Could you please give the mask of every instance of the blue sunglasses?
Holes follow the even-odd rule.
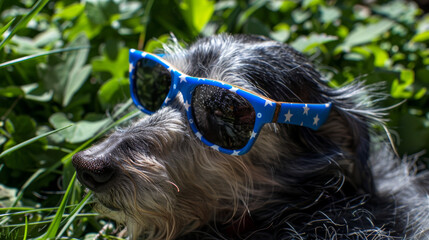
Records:
[[[130,89],[133,102],[143,112],[150,115],[174,99],[179,92],[182,94],[189,124],[196,137],[210,147],[223,153],[233,155],[243,155],[250,150],[264,124],[269,123],[283,123],[297,125],[316,130],[327,120],[331,107],[331,103],[321,104],[279,102],[256,93],[222,81],[188,76],[178,70],[162,58],[162,56],[136,50],[130,48]]]

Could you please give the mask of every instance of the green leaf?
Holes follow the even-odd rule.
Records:
[[[393,21],[387,19],[383,19],[376,23],[365,25],[361,25],[352,30],[349,35],[345,38],[344,42],[340,45],[336,51],[343,50],[349,52],[352,47],[360,45],[374,41],[387,31],[394,25]]]
[[[324,0],[303,0],[302,6],[305,10],[306,9],[310,7],[314,7],[319,5],[323,5],[324,4]]]
[[[304,11],[299,9],[295,9],[291,14],[292,14],[292,18],[296,24],[301,24],[305,21],[311,17],[311,12],[307,11]]]
[[[14,128],[14,131],[12,135],[13,135],[15,140],[20,141],[27,139],[33,136],[34,136],[36,128],[36,124],[35,120],[28,115],[19,115],[17,116],[11,116],[10,119],[13,124]]]
[[[2,184],[0,184],[0,206],[1,208],[8,207],[12,206],[12,205],[16,199],[16,195],[18,191],[16,188],[11,188],[6,186]]]
[[[395,1],[389,1],[384,4],[385,5],[371,7],[374,12],[399,22],[403,22],[408,24],[412,24],[416,21],[416,17],[419,13],[419,10],[415,3],[411,3],[413,2],[408,3],[405,1],[397,0],[393,0]]]
[[[340,10],[336,7],[321,6],[320,8],[321,18],[322,19],[320,19],[322,23],[331,23],[335,21],[340,18],[342,14]]]
[[[96,25],[109,25],[114,19],[118,17],[119,9],[119,5],[121,1],[117,1],[95,0],[87,0],[86,2],[85,11],[91,23],[95,24]]]
[[[129,52],[128,54],[129,49],[127,48],[122,48],[119,52],[117,58],[113,60],[108,57],[107,52],[103,52],[103,56],[97,57],[92,60],[92,67],[94,72],[109,72],[114,79],[120,79],[124,77],[127,72],[128,74],[129,66],[128,60]]]
[[[49,122],[57,129],[62,128],[66,126],[72,125],[73,126],[59,133],[64,136],[66,140],[71,143],[79,143],[87,140],[95,136],[101,129],[105,128],[107,124],[111,122],[111,119],[105,118],[100,120],[98,116],[95,117],[91,116],[84,120],[74,123],[69,120],[64,113],[58,112],[60,113],[55,113],[49,118]]]
[[[25,93],[24,97],[29,100],[41,102],[47,102],[51,100],[53,95],[53,91],[51,90],[46,91],[46,90],[40,87],[38,83],[35,83],[26,85],[20,87],[24,92]]]
[[[149,52],[153,52],[156,50],[162,49],[163,44],[167,43],[170,38],[170,36],[166,34],[160,36],[156,39],[152,39],[147,42],[145,46],[144,51]]]
[[[281,42],[285,42],[289,39],[290,35],[290,28],[288,24],[284,23],[280,23],[273,27],[274,32],[272,32],[270,33],[270,37],[277,41]]]
[[[130,97],[129,92],[129,80],[126,78],[113,78],[107,82],[102,85],[98,92],[98,100],[99,98],[101,104],[105,106],[111,104],[109,105],[114,105],[124,101],[124,99],[128,99]]]
[[[97,36],[99,36],[102,29],[103,29],[103,25],[98,25],[91,23],[86,13],[79,15],[79,16],[76,21],[72,28],[69,28],[64,31],[64,36],[65,36],[67,40],[71,41],[75,39],[81,35],[83,33],[88,37],[86,38],[92,39]]]
[[[396,79],[393,81],[391,89],[391,93],[392,97],[397,98],[402,98],[406,99],[411,98],[413,94],[413,90],[412,85],[414,82],[414,71],[409,69],[402,69],[400,75],[400,80]]]
[[[71,70],[70,75],[66,84],[64,92],[63,102],[63,106],[67,106],[70,102],[73,96],[80,88],[88,78],[90,74],[92,69],[91,65],[86,65],[81,68],[80,69],[75,67]]]
[[[250,4],[250,7],[243,12],[240,16],[237,23],[237,29],[239,29],[247,22],[248,22],[251,15],[266,4],[269,1],[265,0],[257,0]]]
[[[429,149],[429,130],[428,126],[429,122],[429,119],[427,119],[423,116],[416,116],[406,112],[407,113],[402,113],[399,117],[398,129],[397,129],[400,135],[402,140],[400,146],[399,144],[399,148],[403,153],[413,154],[422,150],[423,149]]]
[[[4,157],[4,156],[30,144],[49,135],[59,132],[71,126],[72,125],[68,125],[68,126],[63,127],[49,132],[38,136],[30,139],[14,146],[4,151],[0,154],[0,158]]]
[[[427,94],[427,89],[428,88],[424,87],[422,88],[417,92],[415,93],[414,98],[414,99],[418,100],[425,96],[426,92]]]
[[[314,33],[309,35],[308,37],[304,36],[299,37],[294,41],[290,45],[296,49],[296,50],[304,52],[308,52],[314,49],[315,48],[320,46],[328,42],[334,41],[337,40],[337,37],[324,34],[316,34]]]
[[[374,66],[379,67],[387,67],[391,65],[391,62],[389,58],[389,54],[384,50],[378,46],[374,45],[372,45],[367,47],[372,53],[374,56]]]
[[[11,38],[15,35],[17,31],[23,28],[25,28],[28,23],[37,13],[41,11],[44,6],[50,1],[48,0],[38,0],[34,5],[30,12],[21,18],[17,24],[11,29],[9,34],[8,35],[0,44],[0,50],[4,47],[6,43],[10,41]]]
[[[5,88],[0,88],[0,97],[14,98],[20,96],[24,96],[24,91],[18,87],[16,86],[9,86]]]
[[[84,4],[80,3],[73,3],[62,9],[61,9],[56,13],[53,16],[54,19],[61,18],[59,19],[71,20],[79,16],[83,12],[85,8]],[[55,9],[59,9],[58,7]]]
[[[252,17],[246,22],[246,23],[244,26],[244,33],[251,34],[269,36],[270,34],[270,29],[262,22],[256,18]]]
[[[211,0],[184,0],[179,4],[182,15],[184,18],[186,23],[191,31],[195,35],[199,34],[211,18],[213,14],[214,10],[215,1]]]
[[[67,46],[71,49],[75,48],[80,50],[66,52],[60,56],[56,55],[50,55],[48,59],[48,63],[39,65],[39,74],[44,83],[44,87],[49,87],[53,92],[53,97],[56,102],[60,103],[64,106],[67,106],[73,96],[82,85],[84,81],[88,78],[90,69],[89,65],[85,65],[89,52],[89,41],[84,34],[82,34]]]
[[[428,40],[429,40],[429,31],[425,31],[415,35],[411,40],[413,42],[424,42]]]

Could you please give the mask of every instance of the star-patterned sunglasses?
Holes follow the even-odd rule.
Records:
[[[144,113],[152,114],[159,109],[174,99],[179,92],[182,94],[189,124],[194,133],[202,142],[216,150],[230,155],[242,155],[249,151],[265,123],[284,123],[302,126],[316,130],[327,120],[332,103],[320,104],[279,102],[256,93],[222,81],[188,76],[174,68],[171,64],[164,60],[162,56],[131,49],[130,54],[130,89],[132,98],[136,106]]]

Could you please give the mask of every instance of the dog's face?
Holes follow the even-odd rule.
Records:
[[[161,239],[171,239],[211,222],[223,223],[238,219],[249,212],[257,217],[259,211],[261,218],[269,214],[265,209],[279,201],[290,202],[303,207],[310,204],[326,189],[339,189],[345,180],[358,189],[370,189],[371,179],[365,179],[365,162],[361,161],[367,153],[366,124],[363,117],[346,110],[352,108],[350,97],[339,91],[334,91],[325,87],[320,75],[302,55],[283,44],[260,37],[222,35],[200,40],[187,50],[176,47],[167,47],[165,58],[179,70],[191,76],[221,80],[280,101],[291,102],[333,103],[333,109],[326,124],[319,131],[283,124],[266,124],[251,150],[243,156],[232,156],[221,153],[203,144],[191,130],[186,115],[183,101],[180,95],[170,104],[151,115],[142,118],[129,127],[115,132],[98,144],[75,155],[73,161],[79,181],[94,192],[97,210],[126,225],[133,236],[143,235],[148,238]]]

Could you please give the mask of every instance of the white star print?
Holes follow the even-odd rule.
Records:
[[[173,69],[170,67],[168,67],[167,70],[171,73]]]
[[[184,82],[188,82],[186,80],[186,76],[184,75],[182,75],[178,78],[180,78],[180,83],[184,81]]]
[[[236,93],[238,89],[239,88],[233,87],[229,89],[230,91]]]
[[[290,122],[291,121],[291,117],[294,115],[290,113],[290,111],[289,109],[287,114],[285,114],[285,122]]]
[[[251,135],[251,139],[254,138],[256,138],[257,133],[253,131]]]
[[[311,109],[307,107],[307,104],[305,104],[304,108],[303,106],[304,112],[303,113],[304,115],[308,115],[308,111]]]
[[[300,126],[303,126],[303,122],[301,122]]]
[[[331,104],[329,103],[328,103],[324,105],[326,106],[324,107],[329,108]]]
[[[219,151],[219,146],[215,145],[211,146],[212,149]]]
[[[134,68],[133,64],[130,63],[129,68],[129,72],[133,72],[132,71]]]
[[[232,154],[230,155],[237,156],[238,156],[239,152],[239,151],[234,150]]]
[[[318,116],[318,114],[313,118],[314,120],[313,125],[317,125],[316,126],[318,125],[318,121],[320,120]]]
[[[167,97],[165,100],[165,104],[167,104],[171,99]]]
[[[143,52],[141,55],[142,57],[146,57],[147,53]]]
[[[197,138],[201,140],[202,136],[203,135],[199,132],[196,133]]]
[[[185,100],[185,105],[184,103],[186,111],[189,111],[190,104],[186,101]]]
[[[269,101],[270,100],[265,100],[265,104],[264,107],[268,105],[272,106],[273,102]]]
[[[133,53],[137,50],[134,49],[130,49],[130,52]]]

